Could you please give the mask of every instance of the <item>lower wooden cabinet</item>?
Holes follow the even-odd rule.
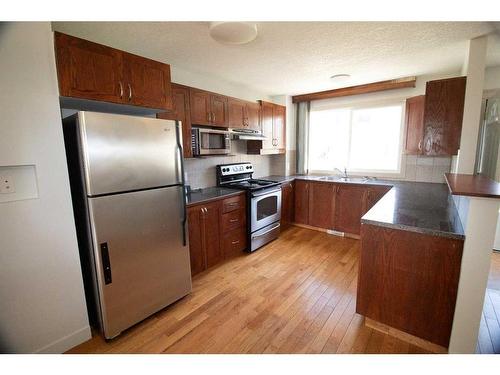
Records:
[[[295,213],[294,217],[296,223],[308,225],[309,223],[309,187],[311,182],[302,180],[295,180],[295,194],[294,198],[295,204]]]
[[[454,239],[395,229],[363,224],[361,232],[361,246],[356,303],[356,312],[376,321],[444,347],[448,347],[452,326],[460,274],[463,245],[463,240]]]
[[[236,196],[211,202],[188,207],[189,245],[190,249],[191,271],[192,275],[199,273],[231,256],[246,250],[246,203],[244,193]]]
[[[315,182],[310,184],[309,201],[309,225],[325,229],[330,229],[334,228],[334,217],[336,200],[335,197],[335,190],[338,185],[327,182]]]
[[[295,180],[295,208],[294,219],[295,223],[311,226],[324,229],[333,229],[337,231],[356,235],[360,235],[361,218],[382,196],[390,190],[391,186],[377,185],[364,185],[315,181]]]
[[[294,182],[292,181],[290,182],[285,182],[281,184],[282,195],[281,220],[280,222],[282,230],[288,228],[294,220],[294,214],[295,210],[294,209],[295,205],[294,190]]]

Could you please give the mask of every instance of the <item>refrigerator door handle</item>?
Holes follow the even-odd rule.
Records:
[[[182,130],[180,122],[176,120],[175,122],[176,128],[176,136],[177,146],[179,154],[180,167],[182,195],[182,208],[183,212],[182,223],[182,230],[183,246],[187,246],[187,235],[186,231],[187,217],[187,207],[186,209],[187,200],[185,182],[184,172],[184,168],[183,151],[181,139]]]

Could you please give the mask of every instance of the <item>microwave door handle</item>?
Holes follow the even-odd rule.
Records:
[[[187,209],[186,207],[187,201],[187,197],[185,184],[184,171],[183,148],[182,149],[181,136],[182,132],[181,125],[179,121],[175,121],[176,133],[177,148],[179,155],[179,161],[180,173],[181,177],[180,180],[182,192],[182,232],[183,246],[186,246],[187,243],[186,238]]]

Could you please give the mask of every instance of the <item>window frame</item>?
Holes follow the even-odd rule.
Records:
[[[330,110],[350,109],[349,132],[349,141],[348,150],[350,158],[351,147],[352,127],[352,116],[353,110],[387,107],[397,105],[401,105],[401,112],[400,133],[398,151],[398,165],[397,170],[393,171],[387,170],[357,169],[347,169],[348,175],[359,176],[381,177],[394,178],[403,178],[405,175],[405,162],[404,145],[406,134],[406,97],[397,97],[388,99],[373,101],[369,101],[350,104],[342,104],[336,105],[332,104],[319,106],[311,110],[311,112]],[[332,175],[339,174],[336,170],[319,170],[310,168],[310,156],[307,155],[308,164],[307,173],[312,174]],[[308,140],[308,150],[311,150],[311,138],[309,135]],[[309,133],[311,130],[312,124],[309,122]]]

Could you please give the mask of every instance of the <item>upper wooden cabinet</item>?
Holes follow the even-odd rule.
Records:
[[[462,125],[466,82],[466,76],[426,82],[426,96],[419,96],[408,99],[406,105],[406,120],[407,132],[405,152],[414,155],[445,156],[456,155],[459,149]]]
[[[258,103],[253,103],[238,99],[232,98],[228,98],[228,105],[229,127],[237,129],[247,129],[256,131],[260,130],[259,116],[260,112],[260,107]]]
[[[191,123],[199,125],[206,125],[223,127],[227,128],[229,123],[228,118],[228,98],[224,96],[193,88],[190,88],[190,90]]]
[[[466,77],[458,77],[454,78],[427,82],[426,87],[424,119],[423,153],[426,155],[456,155],[459,150],[463,116],[466,82]]]
[[[157,118],[182,121],[182,133],[183,153],[185,158],[189,158],[192,157],[191,136],[190,104],[189,95],[189,87],[184,86],[173,83],[172,85],[173,111],[158,113]]]
[[[55,32],[55,47],[60,96],[67,97],[103,101],[121,104],[129,104],[151,108],[172,110],[172,98],[170,74],[170,65],[162,63],[131,54],[112,48],[78,38]]]
[[[272,103],[260,101],[261,109],[261,126],[263,135],[268,139],[261,141],[247,141],[247,152],[253,154],[280,154],[286,152],[286,107]]]
[[[424,116],[425,96],[423,95],[422,95],[406,99],[406,126],[407,130],[406,135],[405,153],[411,155],[417,155],[422,154],[422,148],[424,129]]]

